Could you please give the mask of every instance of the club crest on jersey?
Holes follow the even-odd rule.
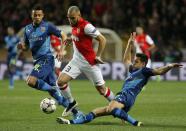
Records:
[[[44,32],[46,31],[46,28],[45,27],[41,27],[41,31]]]

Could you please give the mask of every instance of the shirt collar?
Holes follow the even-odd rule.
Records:
[[[32,25],[34,28],[38,27],[44,23],[43,19],[38,25],[34,25],[34,23],[32,23]]]

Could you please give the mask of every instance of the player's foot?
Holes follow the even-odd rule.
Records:
[[[73,118],[76,119],[80,119],[85,117],[86,116],[82,113],[84,112],[78,111],[78,113],[74,114],[73,113]]]
[[[143,123],[139,121],[136,121],[134,124],[134,126],[139,126],[137,127],[143,126]]]
[[[65,119],[61,117],[57,117],[56,121],[60,124],[70,124],[70,121],[67,119]]]
[[[62,114],[62,117],[65,117],[70,115],[72,110],[76,107],[77,107],[78,103],[74,100],[71,104],[70,102],[67,108],[66,107]]]

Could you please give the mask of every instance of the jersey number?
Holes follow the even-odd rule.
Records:
[[[68,66],[65,71],[68,72],[70,71],[71,67],[72,66]]]

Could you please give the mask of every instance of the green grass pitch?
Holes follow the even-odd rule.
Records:
[[[28,87],[24,81],[16,81],[15,89],[11,90],[8,89],[8,80],[3,80],[5,81],[0,81],[0,131],[83,131],[81,130],[90,131],[123,131],[127,130],[136,131],[144,130],[149,131],[163,131],[170,130],[174,131],[181,130],[186,130],[186,82],[154,82],[150,81],[147,86],[147,87],[138,97],[135,104],[129,114],[138,120],[142,121],[145,125],[142,127],[134,127],[128,124],[124,124],[118,119],[111,116],[104,117],[95,119],[93,122],[87,124],[81,125],[60,125],[55,121],[56,117],[60,116],[64,108],[58,106],[56,111],[51,114],[45,114],[40,111],[39,105],[41,100],[46,97],[49,97],[48,93],[36,90]],[[99,95],[89,81],[79,81],[75,80],[71,82],[71,90],[73,95],[79,103],[79,108],[86,113],[97,107],[104,106],[108,103],[103,97]],[[121,89],[123,81],[107,81],[107,86],[108,84],[115,94]]]

